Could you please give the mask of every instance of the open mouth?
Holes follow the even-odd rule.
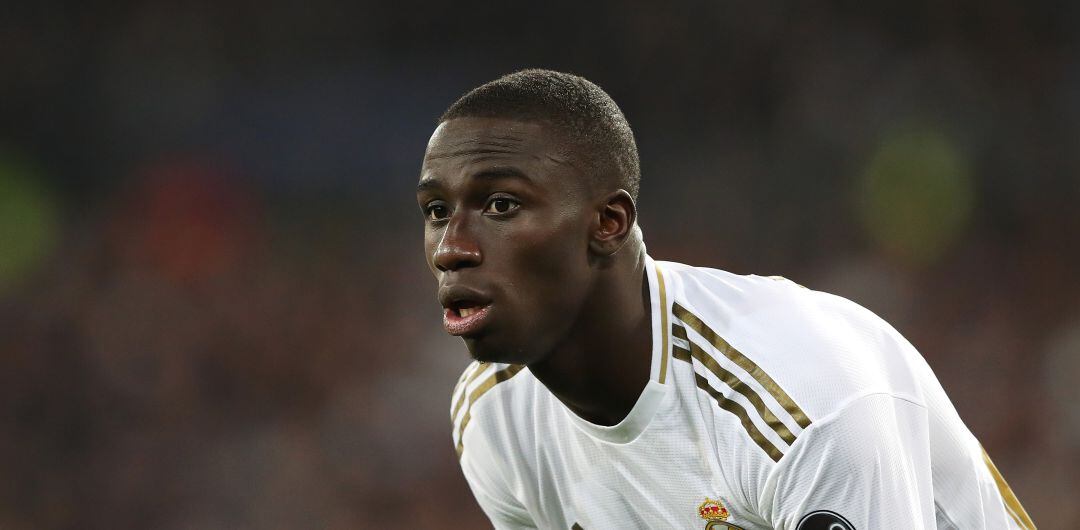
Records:
[[[476,333],[484,324],[490,312],[491,305],[469,300],[461,300],[452,303],[444,309],[444,327],[449,334],[458,336]]]

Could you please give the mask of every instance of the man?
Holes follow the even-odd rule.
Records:
[[[638,155],[631,129],[616,104],[599,87],[575,75],[528,69],[490,82],[466,94],[445,112],[427,147],[416,197],[425,217],[426,260],[438,281],[446,331],[462,337],[474,361],[462,375],[452,396],[453,438],[463,472],[480,505],[497,528],[669,528],[760,529],[1033,528],[1032,522],[957,414],[926,362],[894,329],[868,311],[845,299],[804,288],[784,279],[749,276],[655,260],[647,255],[637,223]]]

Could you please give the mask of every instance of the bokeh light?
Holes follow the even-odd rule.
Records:
[[[258,232],[256,198],[242,183],[237,174],[225,165],[196,158],[177,157],[154,162],[137,171],[123,201],[123,206],[113,212],[113,238],[122,256],[134,265],[144,267],[174,281],[198,280],[213,277],[237,266],[252,247]]]
[[[890,255],[911,265],[923,265],[935,261],[962,232],[970,220],[975,198],[968,160],[949,137],[937,127],[917,126],[901,128],[886,134],[878,149],[871,156],[858,185],[858,206],[864,228],[874,243]]]
[[[29,276],[56,245],[59,229],[59,208],[56,197],[51,193],[43,181],[40,173],[27,162],[9,154],[0,152],[0,294],[20,283]]]

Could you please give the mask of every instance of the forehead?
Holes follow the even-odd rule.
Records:
[[[421,180],[443,177],[449,177],[479,165],[511,165],[524,169],[572,169],[568,143],[557,131],[555,127],[544,122],[522,121],[500,118],[481,118],[469,117],[449,120],[439,125],[428,142],[421,173]]]

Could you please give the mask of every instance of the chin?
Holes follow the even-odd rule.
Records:
[[[462,337],[465,343],[471,357],[478,362],[514,364],[527,364],[536,360],[530,358],[522,348],[496,344],[487,337]]]

